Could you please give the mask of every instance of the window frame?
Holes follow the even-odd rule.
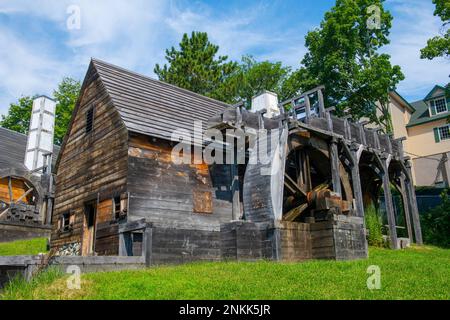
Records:
[[[436,112],[436,114],[434,116],[440,115],[448,112],[448,108],[447,101],[445,96],[441,97],[435,98],[431,100],[430,101],[430,108],[434,108]],[[445,110],[444,111],[438,112],[438,107],[437,109],[436,101],[439,101],[442,100],[444,101]]]
[[[62,233],[68,233],[72,231],[74,226],[74,213],[70,211],[66,211],[61,214],[60,219],[59,232]]]
[[[438,132],[439,136],[440,142],[450,140],[450,124],[448,125],[437,127]],[[449,132],[448,137],[446,137],[444,138],[441,132],[441,129],[445,129],[443,128],[447,128]]]

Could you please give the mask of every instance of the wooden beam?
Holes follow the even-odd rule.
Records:
[[[319,110],[319,114],[321,118],[325,117],[325,107],[323,93],[321,88],[317,91],[318,98]]]
[[[384,163],[382,177],[385,202],[386,211],[388,220],[389,228],[389,233],[391,241],[391,245],[392,249],[398,249],[397,233],[396,228],[396,223],[392,195],[390,187],[390,181],[388,168],[385,161]]]
[[[14,203],[17,203],[27,196],[32,192],[34,191],[34,188],[31,188],[25,192],[22,196],[17,199]]]
[[[402,198],[405,218],[407,229],[408,234],[408,238],[409,238],[411,243],[413,243],[413,238],[411,222],[411,214],[410,210],[411,206],[408,199],[406,187],[405,176],[404,174],[401,174],[399,178],[399,187]]]
[[[305,197],[307,194],[307,192],[301,187],[285,172],[285,176],[284,183],[287,188],[294,194],[303,194]]]
[[[14,202],[13,196],[12,185],[12,179],[10,175],[8,178],[8,188],[9,194],[10,204]]]
[[[307,204],[302,204],[302,205],[298,207],[293,209],[286,214],[283,218],[284,221],[288,221],[292,222],[293,221],[299,216],[308,208],[308,204],[306,203]]]
[[[0,214],[0,220],[3,216],[4,215],[9,211],[9,208],[8,208],[1,213]]]
[[[339,162],[338,145],[336,139],[332,139],[329,146],[330,161],[331,167],[331,173],[332,179],[333,191],[341,196],[342,194],[341,181],[340,177]]]
[[[305,123],[309,124],[310,123],[311,115],[311,107],[310,100],[308,94],[305,94],[304,99],[305,97],[305,111],[306,115],[305,119]]]
[[[411,168],[411,164],[408,160],[405,165],[408,173],[405,183],[408,199],[408,203],[410,204],[410,208],[413,224],[416,244],[420,245],[424,244],[423,243],[420,220],[417,204],[415,189],[413,182]]]

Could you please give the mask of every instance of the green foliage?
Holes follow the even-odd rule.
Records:
[[[2,118],[0,122],[0,127],[6,128],[20,133],[27,134],[29,129],[33,102],[33,97],[25,96],[19,98],[18,103],[11,103],[7,115],[2,115]]]
[[[318,29],[309,32],[306,37],[307,53],[302,61],[304,67],[301,72],[303,78],[301,87],[309,89],[320,84],[325,85],[326,89],[325,95],[329,106],[336,106],[341,113],[345,110],[356,119],[367,117],[381,125],[387,131],[392,130],[388,107],[389,97],[388,92],[396,89],[397,84],[405,78],[399,66],[391,66],[389,55],[377,53],[380,48],[390,42],[388,38],[393,18],[390,13],[383,8],[384,0],[336,0],[335,6],[325,14],[325,18]],[[372,5],[376,5],[380,10],[380,28],[371,29],[366,25],[373,13],[367,10]],[[376,107],[381,112],[380,118],[375,116]]]
[[[81,86],[80,82],[68,77],[65,77],[58,86],[58,89],[54,91],[54,96],[57,102],[56,110],[55,129],[54,144],[61,144],[68,127],[74,107],[77,101]],[[12,103],[9,108],[8,114],[5,116],[2,115],[2,119],[0,122],[0,127],[6,128],[20,133],[27,134],[29,129],[31,115],[33,102],[34,97],[25,96],[19,99],[17,103]]]
[[[424,49],[421,50],[421,59],[429,59],[431,60],[438,57],[450,57],[450,29],[448,29],[448,25],[450,22],[450,1],[446,0],[432,0],[436,7],[434,15],[440,17],[443,23],[442,28],[442,33],[440,36],[436,36],[428,40],[427,45]]]
[[[63,141],[65,135],[68,129],[69,123],[81,89],[81,83],[78,81],[66,76],[58,86],[58,89],[54,91],[54,96],[57,102],[56,110],[55,129],[55,135],[54,140],[56,144],[60,145]]]
[[[92,273],[82,275],[80,291],[67,289],[66,278],[62,277],[51,282],[52,274],[32,282],[31,286],[18,285],[10,287],[0,297],[4,299],[62,299],[139,300],[145,299],[170,300],[224,299],[228,300],[341,299],[368,299],[372,300],[387,299],[448,299],[450,272],[448,265],[450,251],[431,247],[415,247],[405,250],[392,250],[376,248],[370,248],[369,259],[350,261],[310,261],[299,263],[287,263],[260,261],[256,262],[239,262],[197,263],[175,266],[157,266],[143,270]],[[367,290],[367,268],[371,265],[378,265],[382,271],[381,290]]]
[[[365,219],[366,227],[369,232],[368,241],[369,245],[379,247],[383,247],[384,245],[382,230],[383,227],[382,220],[375,207],[372,205],[366,209],[365,214]]]
[[[218,46],[213,44],[209,41],[207,33],[201,32],[192,32],[191,37],[184,33],[179,49],[173,48],[166,50],[166,58],[168,65],[161,66],[157,63],[154,71],[160,80],[170,83],[179,87],[184,88],[203,95],[227,101],[229,97],[225,93],[227,91],[221,88],[226,79],[236,71],[237,65],[233,62],[227,62],[228,56],[216,56],[219,50]]]
[[[442,203],[425,214],[421,215],[421,224],[424,241],[425,243],[445,247],[450,247],[450,199],[446,191],[441,193]]]
[[[13,242],[0,243],[0,256],[26,255],[35,255],[41,253],[47,253],[47,238],[35,238],[35,239],[15,241]]]
[[[228,79],[224,82],[224,87],[229,90],[227,94],[221,95],[227,98],[223,101],[232,102],[244,101],[248,107],[251,105],[251,101],[254,96],[266,90],[276,93],[280,96],[282,96],[282,87],[290,72],[290,67],[284,67],[281,62],[274,62],[266,61],[258,62],[251,56],[244,56],[241,62],[237,67],[237,71]]]

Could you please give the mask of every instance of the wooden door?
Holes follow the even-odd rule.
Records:
[[[96,203],[92,202],[94,203],[89,203],[85,205],[84,218],[83,230],[82,249],[82,256],[88,256],[93,255],[94,251],[95,234],[96,216]]]

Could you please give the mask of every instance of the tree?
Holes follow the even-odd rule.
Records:
[[[274,62],[266,61],[258,62],[251,56],[244,56],[235,73],[226,80],[223,87],[227,89],[232,102],[243,101],[249,106],[253,97],[265,90],[272,91],[280,96],[284,95],[282,93],[283,84],[290,72],[290,67],[284,67],[281,62]]]
[[[66,133],[72,114],[75,105],[77,101],[81,86],[80,82],[68,77],[65,77],[58,86],[58,89],[54,91],[54,97],[57,102],[56,109],[54,143],[57,144],[61,144]],[[33,102],[34,97],[25,96],[20,98],[17,103],[12,103],[9,108],[8,114],[5,116],[2,115],[2,119],[0,122],[0,126],[20,133],[27,134],[29,129]]]
[[[302,61],[304,68],[300,70],[302,74],[301,85],[306,90],[320,84],[326,85],[325,96],[327,100],[327,105],[336,107],[339,112],[349,112],[356,121],[362,117],[367,117],[379,124],[388,132],[391,130],[389,108],[388,110],[389,94],[404,77],[399,66],[391,66],[389,55],[377,53],[380,48],[390,42],[388,38],[392,20],[391,14],[383,8],[384,0],[336,0],[335,6],[327,12],[319,28],[308,33],[306,39],[307,53]],[[381,116],[376,116],[377,108]]]
[[[81,89],[81,84],[80,82],[69,77],[65,77],[58,86],[58,89],[54,91],[54,96],[57,102],[56,108],[55,129],[54,140],[56,144],[60,145],[63,141],[65,135],[67,131],[70,120]]]
[[[434,0],[432,1],[436,6],[434,14],[435,16],[439,16],[443,22],[441,36],[436,36],[428,40],[427,45],[424,49],[421,50],[421,59],[429,59],[431,60],[438,57],[443,57],[450,58],[450,29],[447,27],[450,23],[450,2],[447,0]]]
[[[421,216],[421,224],[425,243],[430,244],[436,245],[444,247],[450,247],[450,199],[447,193],[446,189],[441,195],[442,203],[438,206],[430,210],[426,213]]]
[[[27,134],[29,129],[32,110],[33,101],[33,97],[28,96],[24,96],[19,98],[17,103],[11,103],[7,115],[2,115],[2,118],[0,122],[0,127],[6,128],[20,133]]]
[[[223,95],[226,90],[222,87],[226,79],[236,71],[236,63],[232,62],[227,62],[228,56],[216,56],[219,50],[218,46],[213,44],[209,41],[207,33],[201,32],[192,32],[191,37],[184,33],[179,49],[173,48],[166,50],[166,58],[168,65],[161,66],[157,63],[154,71],[160,80],[164,81],[200,94],[214,98],[227,100],[229,97]]]

